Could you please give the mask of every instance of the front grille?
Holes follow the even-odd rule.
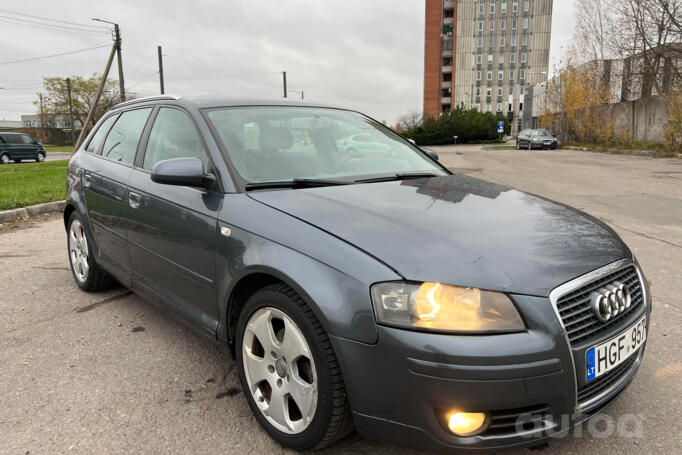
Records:
[[[622,326],[626,316],[634,311],[642,305],[644,300],[641,283],[635,267],[631,265],[603,277],[563,296],[557,302],[557,309],[566,331],[570,343],[572,347],[595,339],[607,332],[615,332]],[[623,312],[604,323],[599,320],[594,313],[591,303],[591,293],[602,287],[611,285],[616,282],[627,284],[631,295],[631,306]]]
[[[578,403],[585,403],[609,389],[611,387],[620,379],[629,372],[637,360],[639,354],[633,354],[632,356],[612,370],[582,386],[578,386]]]
[[[515,434],[519,431],[526,431],[534,429],[545,429],[545,422],[550,411],[549,405],[538,405],[536,406],[528,407],[504,410],[490,411],[490,425],[487,430],[482,434],[485,436],[499,436]]]

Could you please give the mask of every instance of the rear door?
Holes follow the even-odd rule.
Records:
[[[222,205],[223,197],[222,191],[154,183],[151,179],[151,172],[155,164],[162,160],[177,158],[196,157],[202,160],[206,172],[214,172],[203,141],[191,117],[183,110],[172,107],[161,107],[157,112],[148,136],[145,151],[138,156],[137,165],[130,177],[130,224],[129,235],[134,289],[145,293],[167,305],[207,335],[214,336],[218,321],[218,310],[216,290],[215,243],[218,213]]]
[[[92,154],[84,171],[83,180],[84,192],[95,241],[98,247],[99,261],[127,286],[130,282],[130,263],[127,226],[128,206],[128,180],[132,170],[140,138],[152,108],[142,108],[124,112],[106,119],[87,147],[85,155]]]

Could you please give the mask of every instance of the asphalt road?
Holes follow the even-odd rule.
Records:
[[[152,306],[123,289],[94,294],[79,292],[68,270],[63,224],[57,214],[24,223],[0,227],[0,415],[0,454],[115,453],[291,453],[274,444],[255,422],[240,390],[234,363],[228,356]],[[564,151],[482,151],[475,147],[449,147],[437,149],[446,165],[471,175],[506,184],[579,207],[609,223],[635,251],[652,285],[654,308],[646,355],[641,370],[629,388],[606,412],[615,420],[630,413],[643,425],[640,437],[611,436],[605,439],[588,434],[555,441],[541,453],[621,454],[682,453],[680,407],[682,342],[678,332],[682,321],[682,161]],[[395,447],[378,444],[353,435],[323,454],[357,453],[396,454],[413,452]]]

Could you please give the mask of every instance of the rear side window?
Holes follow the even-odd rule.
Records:
[[[105,141],[102,151],[102,156],[115,161],[132,165],[134,161],[138,144],[146,122],[152,108],[145,108],[122,113],[111,129]]]
[[[202,143],[193,123],[187,114],[177,109],[169,108],[161,108],[153,124],[148,141],[144,158],[143,169],[152,170],[155,164],[160,161],[169,159],[195,157],[200,159],[204,165],[205,170],[208,165],[208,159]]]
[[[4,136],[5,142],[9,144],[18,144],[22,143],[20,135],[16,134],[9,134]]]
[[[34,144],[34,140],[30,136],[23,134],[22,133],[21,138],[23,143],[26,144]]]
[[[113,115],[106,119],[101,125],[86,147],[85,151],[89,153],[98,154],[109,130],[111,126],[117,118],[117,115]]]

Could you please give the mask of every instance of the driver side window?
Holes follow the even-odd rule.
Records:
[[[151,130],[144,157],[143,168],[151,171],[156,163],[163,160],[178,158],[186,158],[195,157],[201,160],[206,171],[208,165],[208,158],[200,138],[190,118],[183,112],[177,109],[163,107],[159,111]]]

